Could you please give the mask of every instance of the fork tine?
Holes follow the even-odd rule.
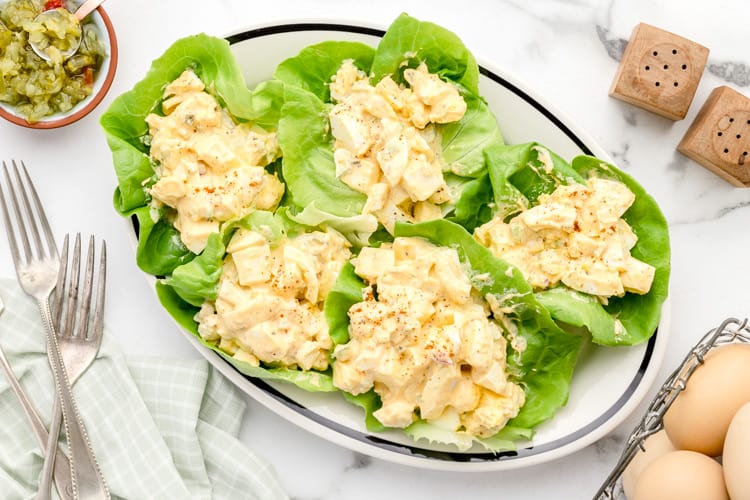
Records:
[[[33,238],[34,245],[40,258],[48,257],[57,258],[57,249],[47,217],[42,204],[24,162],[20,162],[20,170],[16,160],[11,160],[11,167],[3,160],[3,170],[8,198],[0,187],[0,202],[2,202],[3,216],[14,262],[17,268],[21,260],[21,248],[23,248],[23,254],[27,262],[31,261],[33,257],[31,243],[29,235]],[[15,216],[16,227],[12,224],[11,213],[11,205]],[[44,235],[44,241],[42,240],[40,228]]]
[[[2,188],[0,188],[0,201],[2,201],[3,217],[10,248],[16,269],[18,269],[21,262],[18,242],[16,238],[10,215],[10,207]],[[15,214],[19,214],[16,202],[6,162],[3,160],[3,168],[6,186],[8,186],[10,196],[14,206]],[[28,241],[26,247],[28,249],[26,253],[27,259],[30,250],[28,247]]]
[[[67,274],[69,247],[69,234],[66,234],[64,238],[60,260],[60,265],[58,273],[57,281],[51,303],[52,316],[53,324],[58,331],[60,330],[60,322],[63,310],[63,305],[62,300],[65,289],[65,285]]]
[[[73,335],[77,309],[80,272],[80,256],[81,248],[80,233],[77,233],[76,235],[68,279],[67,300],[65,307],[64,324],[58,333],[61,335]]]
[[[16,209],[20,228],[24,228],[23,216],[20,209],[17,199],[21,201],[25,216],[27,222],[30,230],[22,231],[22,238],[27,257],[27,259],[31,259],[31,250],[28,235],[31,234],[40,257],[46,256],[44,250],[37,225],[36,219],[32,210],[28,195],[22,180],[15,160],[12,160],[13,173],[15,178],[17,190],[13,188],[13,184],[9,182],[9,187]]]
[[[24,162],[20,161],[26,181],[26,185],[34,203],[39,222],[44,233],[50,257],[56,257],[58,253],[54,237],[47,217],[39,196],[29,174]],[[37,238],[37,242],[41,253],[42,249],[41,243],[38,238],[38,231],[34,231]],[[29,212],[32,212],[28,206],[28,200],[26,200]],[[16,174],[20,181],[17,169]],[[15,166],[15,160],[13,162]]]
[[[103,323],[106,282],[106,244],[105,240],[102,240],[101,245],[96,300],[92,327],[90,335],[92,340],[100,341],[103,333]]]
[[[79,317],[78,328],[75,334],[81,339],[86,339],[88,334],[89,326],[89,316],[94,276],[94,238],[92,234],[89,239],[85,274],[83,284],[83,290],[80,298],[81,304],[79,311]]]

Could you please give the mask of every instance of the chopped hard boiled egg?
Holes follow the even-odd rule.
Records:
[[[166,87],[162,106],[163,116],[153,113],[147,116],[151,141],[150,155],[156,166],[158,180],[149,190],[156,207],[162,204],[175,208],[174,227],[179,230],[183,242],[193,253],[199,253],[204,249],[210,234],[218,231],[220,222],[243,216],[253,209],[273,209],[280,201],[284,188],[276,176],[269,174],[264,167],[277,158],[280,154],[275,134],[248,124],[235,124],[227,112],[222,109],[216,99],[205,91],[205,86],[192,70],[187,69],[181,76]]]
[[[440,154],[440,136],[432,124],[460,121],[466,111],[466,103],[455,87],[429,72],[425,64],[403,71],[409,86],[400,86],[388,75],[375,86],[370,84],[365,73],[356,68],[351,60],[346,60],[330,83],[331,96],[337,102],[329,114],[331,131],[335,139],[334,156],[337,177],[351,188],[369,196],[363,212],[373,214],[392,233],[396,221],[403,220],[417,222],[441,217],[440,205],[450,201],[450,194],[442,173],[444,164]]]
[[[195,318],[199,325],[198,331],[205,340],[219,343],[220,347],[236,357],[257,366],[261,362],[308,369],[325,370],[328,366],[329,352],[332,345],[322,310],[323,302],[343,265],[350,257],[349,244],[344,237],[333,231],[307,233],[285,240],[272,247],[265,235],[255,231],[240,229],[233,236],[227,248],[228,255],[223,265],[216,302],[205,302]]]
[[[454,249],[437,246],[421,238],[400,237],[377,248],[366,247],[352,260],[356,273],[368,282],[363,301],[350,308],[349,342],[334,349],[333,377],[335,386],[356,395],[374,389],[381,399],[383,405],[373,415],[386,426],[404,428],[419,418],[435,422],[455,421],[455,429],[479,437],[488,437],[498,432],[510,418],[516,416],[526,397],[521,387],[508,379],[506,372],[506,341],[499,326],[489,318],[490,310],[487,304],[475,293]]]
[[[622,216],[634,201],[634,195],[624,184],[611,180],[592,178],[585,184],[560,185],[552,193],[540,195],[537,205],[524,211],[506,223],[498,216],[475,230],[475,238],[497,256],[519,268],[531,285],[538,289],[550,288],[561,282],[571,288],[585,293],[602,297],[621,296],[628,292],[646,294],[650,290],[655,274],[654,267],[633,257],[630,252],[637,242],[637,237]]]

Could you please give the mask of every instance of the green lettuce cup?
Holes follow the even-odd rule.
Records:
[[[442,27],[402,14],[391,24],[377,47],[372,48],[357,42],[325,42],[305,48],[296,56],[281,62],[273,76],[286,84],[284,103],[279,124],[279,143],[283,152],[282,171],[287,187],[288,203],[297,211],[312,208],[319,212],[343,218],[362,216],[368,202],[368,195],[342,181],[338,173],[334,150],[335,139],[329,117],[336,100],[331,95],[331,83],[344,63],[351,63],[375,86],[385,78],[408,88],[407,73],[423,65],[433,74],[457,89],[466,106],[466,112],[455,122],[433,124],[439,136],[439,154],[442,159],[442,173],[451,201],[439,200],[440,213],[436,216],[449,218],[460,223],[473,223],[478,217],[475,207],[485,206],[489,192],[486,188],[487,171],[483,150],[489,144],[502,143],[502,136],[494,116],[478,93],[478,66],[473,56],[456,35]]]
[[[670,269],[670,250],[668,224],[656,202],[637,181],[611,164],[590,156],[578,156],[570,163],[535,142],[517,145],[496,145],[485,150],[494,197],[494,216],[507,221],[530,207],[536,206],[541,195],[552,193],[559,185],[585,184],[588,179],[596,178],[615,181],[624,185],[634,196],[634,201],[622,216],[638,240],[630,251],[632,256],[654,268],[654,277],[649,291],[643,294],[628,292],[621,296],[613,296],[603,300],[561,284],[552,288],[535,291],[536,299],[549,311],[553,318],[566,328],[578,328],[590,333],[594,342],[603,345],[635,345],[647,341],[656,331],[660,318],[662,304],[667,298]]]
[[[464,450],[475,442],[493,451],[514,449],[516,441],[531,438],[535,427],[553,416],[567,401],[571,378],[583,340],[583,336],[563,331],[552,319],[548,312],[537,300],[531,288],[519,271],[493,255],[489,250],[478,243],[463,227],[446,220],[436,220],[417,224],[399,223],[396,227],[395,237],[415,237],[427,240],[438,246],[455,249],[476,293],[494,302],[497,308],[505,312],[504,318],[495,318],[499,325],[513,325],[503,329],[507,340],[507,372],[511,380],[524,388],[525,402],[516,416],[495,435],[479,438],[422,420],[417,420],[403,431],[416,439],[453,444]],[[325,306],[331,336],[336,346],[345,346],[349,339],[349,310],[363,300],[363,294],[366,284],[354,271],[354,266],[348,265],[343,268],[336,284],[328,295]],[[374,389],[359,395],[346,394],[347,399],[364,409],[368,430],[381,431],[386,428],[374,415],[383,405]]]
[[[201,311],[208,304],[214,304],[220,296],[222,275],[233,235],[240,230],[248,230],[264,236],[272,248],[282,244],[286,239],[309,233],[313,228],[298,224],[285,216],[284,209],[276,213],[257,211],[223,226],[222,232],[213,234],[205,250],[189,262],[175,268],[172,274],[156,283],[157,294],[162,304],[179,325],[197,337],[201,343],[224,358],[245,375],[262,379],[290,383],[310,392],[334,392],[338,390],[333,386],[330,367],[323,369],[302,369],[296,366],[288,366],[275,362],[257,362],[253,354],[238,348],[232,340],[208,334],[202,330],[199,322],[202,318]]]
[[[148,189],[156,180],[155,165],[149,154],[150,148],[149,126],[145,118],[152,113],[160,114],[164,89],[187,69],[193,70],[207,90],[233,118],[238,123],[250,122],[269,131],[277,129],[283,94],[282,84],[274,81],[263,82],[253,90],[248,89],[239,66],[225,40],[200,33],[178,40],[153,62],[145,77],[130,90],[117,97],[100,119],[112,156],[118,183],[114,193],[114,208],[122,215],[138,218],[139,238],[136,258],[140,268],[149,274],[161,276],[170,274],[174,269],[195,257],[180,240],[179,233],[171,222],[162,217],[155,217],[150,206],[151,200]]]

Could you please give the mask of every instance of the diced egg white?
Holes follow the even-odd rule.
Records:
[[[466,112],[466,103],[456,88],[428,70],[425,64],[404,71],[404,76],[409,85],[399,85],[388,75],[374,86],[370,85],[366,75],[349,60],[344,62],[330,83],[331,96],[336,103],[329,115],[331,130],[334,140],[334,157],[337,177],[348,186],[369,196],[363,212],[373,214],[391,233],[397,221],[404,220],[413,222],[438,218],[442,215],[439,206],[450,201],[450,193],[443,177],[444,163],[440,155],[439,136],[432,124],[447,123],[460,120]],[[431,205],[419,205],[426,201]]]
[[[439,247],[419,238],[400,237],[377,248],[365,248],[352,260],[356,273],[368,283],[362,301],[350,307],[349,341],[334,349],[333,377],[335,386],[353,394],[360,394],[373,389],[381,397],[382,407],[373,414],[382,424],[393,427],[406,427],[418,417],[453,427],[449,430],[466,431],[478,437],[495,435],[526,401],[523,389],[509,379],[506,370],[506,342],[498,325],[488,317],[489,308],[482,298],[472,292],[471,283],[454,249]]]
[[[638,239],[622,216],[635,200],[633,193],[621,182],[606,179],[590,178],[586,184],[560,185],[552,193],[539,196],[536,206],[525,210],[506,223],[498,216],[475,230],[475,238],[499,257],[519,268],[532,286],[538,289],[550,288],[561,282],[570,288],[604,298],[623,295],[627,292],[646,294],[650,290],[655,274],[654,267],[633,257],[630,253]]]
[[[343,265],[351,256],[347,239],[335,232],[312,232],[283,240],[272,247],[266,236],[259,232],[240,228],[234,234],[227,247],[228,256],[223,264],[216,301],[205,302],[195,317],[200,335],[207,341],[220,342],[224,349],[241,359],[257,366],[260,362],[277,364],[294,368],[324,370],[328,367],[329,352],[332,346],[322,308],[323,302]]]
[[[150,156],[156,164],[158,179],[149,189],[153,206],[166,205],[175,209],[174,225],[188,249],[195,253],[202,252],[210,235],[218,230],[221,222],[242,216],[254,209],[273,209],[280,201],[284,188],[276,176],[268,173],[264,167],[277,158],[280,153],[275,134],[249,124],[236,124],[213,96],[205,91],[205,86],[192,70],[188,69],[165,88],[162,109],[164,116],[153,113],[146,117],[151,137]]]

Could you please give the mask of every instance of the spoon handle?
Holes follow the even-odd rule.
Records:
[[[74,16],[78,19],[79,23],[81,21],[101,4],[105,1],[103,0],[87,0],[75,11]]]

